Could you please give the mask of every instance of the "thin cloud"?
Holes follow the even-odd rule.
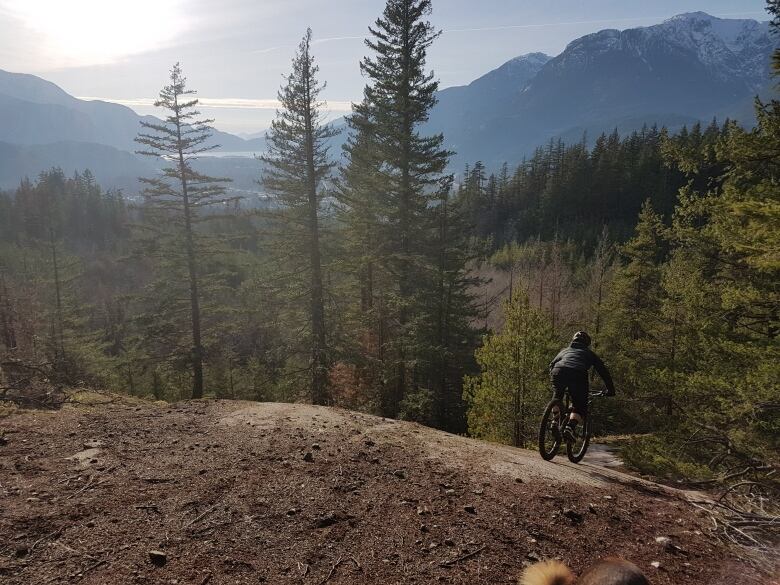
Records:
[[[275,99],[218,98],[198,97],[199,105],[205,108],[249,110],[274,110],[279,109],[281,105],[279,101]],[[132,107],[154,107],[155,98],[130,98],[80,97],[77,99],[92,101],[96,100],[109,102]],[[326,109],[335,112],[349,112],[352,108],[352,103],[347,101],[327,101],[325,105]]]
[[[320,39],[314,39],[311,44],[320,44],[337,41],[352,40],[363,40],[367,37],[364,35],[362,36],[346,36],[328,37]]]
[[[661,16],[647,16],[630,18],[591,20],[541,23],[508,25],[501,25],[481,27],[448,28],[441,31],[445,33],[486,32],[506,30],[523,29],[553,28],[563,26],[569,26],[599,24],[613,24],[663,20],[669,18],[668,14]],[[311,43],[315,45],[333,42],[357,40],[365,40],[368,35],[354,36],[345,35],[315,39]],[[766,15],[766,12],[730,12],[714,14],[714,16],[723,18],[740,16],[745,17]],[[254,54],[260,54],[267,53],[282,49],[294,48],[294,45],[282,45],[250,51]]]
[[[535,28],[542,28],[571,25],[588,24],[596,24],[622,22],[635,22],[643,20],[663,18],[664,17],[643,17],[637,18],[598,20],[569,22],[549,23],[518,25],[506,25],[490,27],[458,28],[444,29],[443,32],[473,32],[492,31],[510,29]],[[357,40],[361,41],[366,39],[368,35],[344,35],[311,40],[313,45],[323,44],[333,42]],[[285,48],[294,48],[293,45],[283,45],[254,50],[250,52],[256,54],[266,53]],[[740,15],[757,14],[759,13],[735,13]]]
[[[142,98],[122,99],[88,96],[78,96],[76,99],[88,101],[100,101],[124,105],[130,107],[136,106],[143,107],[153,107],[155,100],[151,98]]]
[[[276,47],[269,47],[267,48],[254,50],[249,53],[253,54],[262,54],[272,52],[280,49],[284,47],[278,46],[274,46]]]
[[[250,54],[265,54],[279,50],[285,49],[286,50],[293,49],[296,47],[293,45],[280,45],[278,46],[274,46],[250,51]]]
[[[667,18],[669,16],[644,16],[642,17],[615,19],[594,20],[531,24],[503,25],[487,27],[457,28],[444,29],[444,33],[477,32],[483,32],[518,29],[551,28],[561,26],[566,26],[596,24],[610,24],[636,22],[647,21],[645,20],[655,21]],[[715,16],[719,17],[738,16],[753,16],[766,14],[763,12],[737,12],[733,13],[721,13]]]
[[[335,37],[330,37],[312,40],[312,44],[315,45],[348,40],[364,40],[366,36],[339,36]],[[264,54],[283,49],[293,49],[297,47],[294,45],[279,45],[250,51],[250,54]]]

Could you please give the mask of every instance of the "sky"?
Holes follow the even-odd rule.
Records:
[[[34,74],[54,82],[73,95],[122,102],[142,114],[155,113],[152,104],[172,65],[178,61],[201,100],[203,112],[214,119],[217,129],[248,135],[266,129],[274,115],[276,93],[290,67],[291,58],[308,25],[314,32],[313,52],[320,67],[320,79],[328,83],[324,94],[331,117],[343,116],[352,101],[359,101],[365,81],[358,70],[368,26],[381,14],[385,0],[0,0],[0,69]],[[433,0],[432,24],[444,33],[429,52],[428,62],[443,86],[464,85],[518,55],[538,51],[557,56],[571,40],[607,28],[622,29],[653,25],[682,12],[704,11],[719,17],[767,20],[764,0],[506,0]]]

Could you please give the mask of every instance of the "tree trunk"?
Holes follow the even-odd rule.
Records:
[[[0,295],[3,295],[0,299],[0,324],[2,324],[2,333],[3,341],[7,349],[12,350],[17,348],[17,343],[15,323],[14,310],[5,280],[2,274],[0,274]]]
[[[407,304],[411,297],[410,265],[409,261],[410,241],[411,165],[411,147],[410,143],[413,127],[409,110],[410,78],[409,70],[411,63],[409,30],[411,25],[408,4],[404,4],[404,15],[403,46],[401,58],[401,68],[402,84],[400,92],[400,105],[402,117],[400,170],[401,176],[399,199],[399,227],[400,245],[399,292],[401,303],[398,317],[400,336],[395,389],[389,405],[388,416],[396,417],[400,403],[403,399],[406,391],[406,382],[405,343],[407,334],[408,308]]]
[[[59,272],[59,266],[53,227],[50,229],[50,243],[52,258],[55,290],[56,308],[55,342],[56,346],[55,353],[55,368],[60,375],[64,374],[63,370],[65,361],[64,338],[64,321],[62,301],[61,284]]]
[[[192,399],[198,399],[203,397],[203,352],[201,336],[201,321],[198,279],[192,221],[187,179],[186,165],[182,145],[181,124],[177,110],[176,117],[176,123],[178,143],[179,167],[179,177],[181,182],[185,225],[185,241],[190,289],[192,348],[191,359],[193,374]]]
[[[674,397],[676,394],[676,382],[677,374],[676,370],[677,352],[677,307],[675,307],[672,323],[671,342],[671,347],[669,364],[672,376],[670,395],[667,397],[666,412],[667,417],[671,417],[674,412]]]
[[[327,376],[328,372],[326,330],[319,233],[317,188],[314,155],[314,140],[312,116],[311,73],[309,69],[309,60],[307,55],[305,61],[307,69],[304,74],[306,82],[306,100],[307,106],[305,114],[306,138],[308,214],[308,223],[310,246],[310,270],[311,274],[310,295],[310,314],[312,333],[312,373],[310,390],[313,404],[322,405],[328,404]]]

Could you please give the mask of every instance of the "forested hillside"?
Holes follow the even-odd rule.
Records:
[[[465,168],[463,181],[458,192],[468,217],[473,218],[477,237],[491,240],[494,246],[536,238],[547,240],[555,238],[588,244],[589,251],[606,225],[612,240],[623,241],[630,236],[643,202],[649,199],[661,214],[670,214],[674,207],[678,190],[688,182],[684,174],[664,160],[661,147],[670,137],[666,130],[653,127],[621,137],[617,131],[597,137],[593,149],[588,148],[584,139],[576,144],[568,145],[557,139],[537,148],[532,156],[513,169],[506,165],[497,173],[488,174],[482,162],[478,161]],[[704,143],[713,144],[722,130],[714,122],[704,130],[698,124],[689,129],[685,128],[673,139],[694,150]]]
[[[489,175],[481,162],[471,163],[459,185],[446,170],[450,156],[442,136],[420,133],[436,100],[437,83],[425,61],[438,32],[429,21],[430,0],[390,0],[366,41],[370,54],[360,63],[367,87],[348,124],[350,135],[340,167],[326,147],[333,132],[323,120],[319,80],[310,31],[303,39],[279,95],[282,107],[269,135],[269,149],[256,173],[277,204],[259,212],[227,190],[225,180],[198,172],[193,162],[209,148],[210,130],[178,64],[160,95],[162,121],[146,121],[138,130],[138,148],[170,166],[143,179],[143,199],[130,204],[118,192],[101,189],[89,170],[71,177],[55,168],[0,196],[0,397],[45,403],[52,386],[91,387],[166,400],[200,396],[271,401],[306,401],[361,410],[518,445],[529,445],[548,394],[547,363],[578,327],[592,332],[597,350],[614,373],[619,397],[600,405],[599,432],[646,434],[625,447],[626,460],[638,469],[693,483],[738,485],[731,496],[777,495],[780,412],[778,324],[779,241],[780,101],[756,102],[757,126],[751,130],[725,120],[672,132],[654,126],[623,136],[616,132],[599,136],[593,145],[555,141],[540,146],[532,157]]]

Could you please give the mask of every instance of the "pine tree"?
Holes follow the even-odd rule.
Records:
[[[462,432],[466,429],[463,418],[462,383],[464,371],[472,370],[473,352],[478,344],[477,334],[472,324],[478,313],[475,292],[483,282],[470,268],[474,261],[482,256],[482,250],[476,245],[471,235],[468,218],[458,200],[453,200],[449,188],[441,191],[441,197],[435,209],[438,216],[438,233],[435,243],[438,253],[435,294],[427,295],[431,301],[426,312],[436,320],[422,329],[432,332],[429,339],[421,338],[419,346],[431,348],[429,362],[431,366],[427,372],[426,387],[434,390],[432,424],[451,432]]]
[[[605,225],[590,261],[587,266],[585,289],[586,293],[584,312],[588,317],[588,330],[592,332],[594,338],[598,339],[602,330],[605,317],[605,304],[614,267],[614,244],[610,242],[608,229]]]
[[[776,498],[780,425],[777,378],[778,348],[777,283],[780,276],[780,243],[776,226],[780,220],[778,176],[780,165],[780,101],[774,99],[766,104],[756,101],[757,127],[746,131],[731,121],[721,128],[715,122],[703,130],[698,125],[675,136],[661,137],[661,148],[665,161],[686,177],[688,184],[680,190],[669,236],[672,251],[668,261],[656,254],[652,274],[660,274],[660,288],[644,298],[653,301],[653,319],[644,319],[640,337],[635,339],[633,351],[642,358],[632,364],[646,386],[664,394],[670,403],[657,441],[638,441],[628,460],[657,473],[647,462],[662,462],[666,470],[689,478],[733,483],[721,499],[733,508],[751,504],[758,495]],[[780,3],[769,1],[768,8],[773,17],[772,30],[779,28]],[[646,236],[655,231],[646,229],[651,223],[645,213],[642,223]]]
[[[662,286],[663,264],[666,258],[668,245],[665,226],[648,201],[643,206],[635,232],[635,236],[619,249],[622,262],[615,271],[606,303],[608,318],[605,324],[604,331],[606,353],[615,357],[617,377],[631,394],[662,406],[670,415],[672,406],[671,397],[666,386],[662,386],[647,372],[663,361],[665,338],[656,334],[662,320],[661,307],[665,296]]]
[[[531,307],[527,296],[523,293],[518,293],[511,302],[507,301],[504,306],[505,324],[501,332],[485,338],[483,346],[476,351],[476,358],[482,372],[477,376],[467,377],[465,381],[464,398],[468,405],[468,428],[472,435],[521,447],[530,441],[537,423],[536,414],[541,411],[548,392],[549,384],[546,366],[553,351],[550,324],[543,312]]]
[[[348,164],[344,174],[345,184],[341,198],[346,207],[345,220],[353,230],[369,230],[374,241],[367,248],[372,276],[380,269],[384,272],[391,290],[385,291],[381,304],[393,315],[382,317],[393,323],[392,341],[387,342],[389,352],[383,352],[392,372],[391,386],[383,390],[381,411],[386,415],[395,416],[408,386],[416,384],[416,353],[422,350],[415,345],[412,316],[421,314],[416,310],[424,300],[423,292],[435,273],[435,248],[432,244],[435,232],[431,206],[437,192],[444,188],[450,178],[442,176],[450,153],[442,148],[443,136],[423,137],[418,131],[435,103],[438,84],[425,68],[427,50],[439,35],[425,18],[431,11],[431,0],[389,0],[382,15],[369,30],[372,36],[365,42],[374,54],[361,61],[361,71],[369,80],[361,103],[356,105],[348,123],[352,134],[345,148]],[[371,191],[366,202],[356,201],[366,195],[366,186]]]
[[[392,358],[387,346],[389,325],[387,302],[392,288],[391,276],[386,269],[385,243],[389,238],[382,197],[383,186],[380,169],[383,164],[376,142],[377,137],[363,125],[364,120],[353,117],[348,121],[353,130],[348,137],[349,164],[342,167],[336,190],[336,216],[341,226],[337,259],[339,270],[348,277],[341,287],[341,297],[353,300],[342,305],[343,322],[348,325],[341,343],[348,347],[350,365],[341,364],[350,371],[354,382],[349,382],[347,404],[372,405],[373,410],[380,411],[387,395],[387,383],[391,376]]]
[[[655,309],[660,289],[660,265],[665,256],[666,244],[662,220],[648,200],[644,205],[640,214],[634,237],[621,247],[620,252],[626,264],[616,274],[613,289],[612,309],[621,314],[625,328],[622,333],[630,339],[635,340],[644,336],[644,327],[648,315]]]
[[[166,117],[161,123],[141,121],[142,130],[135,140],[144,147],[138,154],[161,158],[165,163],[162,176],[140,179],[145,186],[143,193],[146,199],[144,213],[164,222],[157,225],[156,234],[163,243],[164,252],[174,263],[183,262],[186,267],[186,277],[189,289],[191,349],[188,361],[192,369],[192,398],[203,397],[203,365],[204,355],[201,321],[201,298],[199,266],[203,250],[198,241],[197,224],[204,219],[204,213],[209,207],[226,202],[224,182],[228,180],[206,176],[196,171],[192,165],[197,156],[216,147],[207,143],[211,136],[210,119],[201,119],[196,107],[199,100],[190,98],[195,92],[188,89],[181,68],[178,63],[170,71],[170,84],[162,89],[154,106],[166,109]],[[151,220],[146,225],[153,228]]]
[[[309,305],[308,318],[311,336],[311,368],[310,393],[313,404],[327,404],[328,353],[321,246],[321,218],[322,186],[334,165],[328,159],[327,140],[337,134],[323,122],[322,105],[318,98],[324,87],[315,79],[318,69],[310,52],[312,33],[308,28],[293,61],[293,70],[278,95],[282,108],[273,122],[268,137],[268,154],[261,158],[267,165],[263,178],[263,185],[277,196],[282,209],[271,217],[284,223],[284,239],[285,256],[289,259],[294,251],[306,257],[308,282],[300,283],[309,290]]]

